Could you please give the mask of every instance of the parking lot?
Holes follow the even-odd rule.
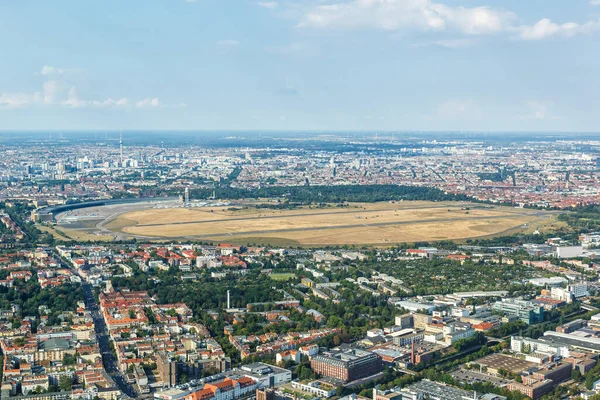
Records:
[[[455,379],[462,383],[472,384],[475,383],[490,383],[496,386],[501,387],[505,387],[510,381],[508,380],[474,371],[460,369],[452,372],[451,374]]]

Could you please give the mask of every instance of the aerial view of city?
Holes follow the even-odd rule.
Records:
[[[596,0],[541,1],[491,0],[106,0],[102,2],[22,0],[0,2],[0,42],[5,61],[0,69],[0,400],[600,400],[600,40],[600,2]]]

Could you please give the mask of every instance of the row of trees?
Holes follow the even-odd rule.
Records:
[[[216,197],[230,199],[261,198],[285,198],[289,201],[304,204],[325,203],[362,202],[371,202],[401,200],[457,201],[462,200],[469,200],[468,196],[449,194],[435,188],[392,185],[354,185],[332,186],[312,186],[268,187],[252,190],[232,188],[228,185],[222,184],[213,188],[191,190],[191,196],[198,199],[211,197],[214,189]]]

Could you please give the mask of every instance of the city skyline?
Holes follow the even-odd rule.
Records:
[[[29,1],[0,5],[0,42],[13,60],[0,66],[0,114],[2,130],[171,130],[434,131],[597,131],[598,87],[596,45],[600,29],[600,10],[595,1],[529,2],[486,0],[468,1],[429,1],[335,0],[323,2],[255,1],[226,2],[216,1],[157,0],[141,2],[80,4],[71,0],[52,4]]]
[[[0,1],[0,155],[0,400],[600,400],[600,113],[600,0],[53,0]]]

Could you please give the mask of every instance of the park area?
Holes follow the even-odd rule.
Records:
[[[272,273],[268,276],[272,279],[276,281],[287,281],[296,277],[296,275],[292,273]]]
[[[528,232],[540,228],[551,227],[555,221],[555,214],[544,211],[458,202],[399,201],[375,203],[351,203],[343,207],[304,207],[288,210],[259,208],[252,206],[232,207],[178,208],[150,208],[122,213],[103,223],[103,228],[121,236],[151,239],[195,239],[204,241],[260,244],[276,246],[369,245],[388,245],[404,242],[451,240],[484,237],[520,232]]]

